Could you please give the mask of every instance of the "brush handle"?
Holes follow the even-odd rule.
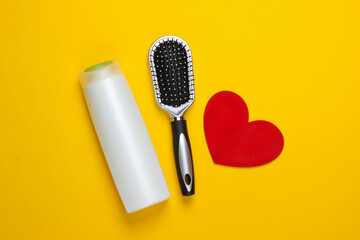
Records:
[[[193,167],[192,154],[191,150],[190,143],[187,131],[186,121],[182,119],[181,120],[175,119],[171,123],[172,127],[173,137],[173,141],[175,160],[177,171],[179,181],[182,193],[185,196],[189,196],[195,194],[194,181],[194,174]]]

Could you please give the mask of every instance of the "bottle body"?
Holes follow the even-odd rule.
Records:
[[[91,81],[82,81],[84,95],[98,137],[111,172],[117,188],[127,212],[130,213],[168,199],[170,196],[166,182],[149,135],[142,117],[134,97],[124,75],[122,73],[116,61],[104,69],[92,73],[99,74]],[[86,80],[90,79],[88,75],[84,76],[80,75],[81,78]],[[100,71],[106,71],[101,74],[95,73]]]

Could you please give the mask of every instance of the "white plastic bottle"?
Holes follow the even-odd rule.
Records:
[[[142,117],[133,95],[117,61],[101,63],[89,68],[80,74],[80,78],[87,105],[98,137],[119,193],[127,212],[130,213],[144,208],[168,199],[170,195],[160,164],[158,160],[149,135]]]

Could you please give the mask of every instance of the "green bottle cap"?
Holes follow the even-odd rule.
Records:
[[[105,68],[113,63],[113,61],[104,61],[106,62],[99,63],[90,67],[89,66],[86,70],[85,68],[85,72],[91,72],[100,70]]]

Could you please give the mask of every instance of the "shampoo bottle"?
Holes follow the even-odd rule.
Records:
[[[126,210],[128,214],[168,199],[170,195],[162,170],[141,114],[127,81],[121,70],[119,63],[116,61],[101,63],[89,68],[80,74],[81,83],[86,102],[99,140],[116,186]]]

